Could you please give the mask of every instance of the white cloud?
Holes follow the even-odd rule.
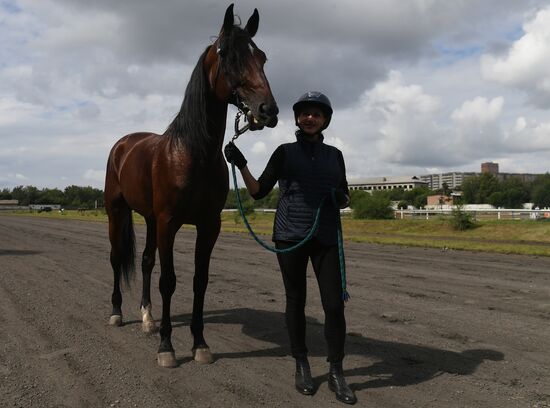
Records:
[[[519,169],[527,156],[532,170],[547,171],[550,163],[546,150],[550,139],[547,111],[524,105],[522,91],[539,107],[549,106],[548,39],[548,0],[496,0],[451,2],[440,0],[341,1],[304,0],[308,13],[287,13],[296,6],[293,0],[261,3],[259,31],[255,41],[269,56],[265,70],[281,112],[277,128],[245,133],[238,141],[256,175],[262,170],[278,144],[295,141],[291,105],[305,90],[320,89],[331,98],[335,111],[330,128],[325,131],[326,141],[342,149],[350,176],[422,174],[436,168],[442,170],[478,170],[480,159],[498,159]],[[205,2],[165,1],[160,5],[144,0],[17,0],[19,11],[0,10],[0,183],[16,182],[15,174],[25,175],[27,184],[56,187],[86,183],[103,188],[103,169],[112,144],[122,136],[135,131],[163,132],[180,107],[188,78],[200,54],[219,31],[226,5]],[[245,22],[258,2],[243,0],[235,8]],[[229,108],[226,141],[233,135],[234,108]],[[523,23],[523,34],[509,39]],[[508,51],[498,55],[494,49]]]
[[[267,150],[266,145],[264,142],[260,141],[254,143],[251,149],[252,153],[257,154],[261,154],[266,152]]]
[[[524,117],[521,117],[517,118],[514,128],[515,133],[516,132],[520,132],[522,131],[526,128],[527,122],[526,124],[526,120]]]
[[[524,117],[518,118],[513,126],[503,132],[503,143],[508,151],[512,151],[525,153],[546,152],[550,151],[550,121],[541,123],[534,121],[528,122]]]
[[[419,84],[406,84],[401,73],[393,70],[386,81],[378,83],[373,89],[364,93],[361,99],[362,103],[362,110],[375,125],[377,135],[375,145],[381,158],[391,163],[422,166],[429,161],[442,164],[452,162],[452,157],[445,157],[440,154],[441,149],[445,149],[442,129],[434,121],[441,107],[440,99],[436,96],[427,94]]]
[[[519,88],[527,93],[532,103],[544,108],[550,108],[550,5],[538,12],[534,18],[523,25],[524,35],[511,45],[506,55],[502,56],[496,56],[488,54],[481,57],[481,70],[485,78],[507,85]]]
[[[84,172],[83,177],[83,179],[93,181],[100,182],[104,182],[106,173],[105,170],[100,170],[88,169]]]
[[[404,85],[402,74],[397,71],[390,71],[389,77],[386,81],[377,83],[374,88],[363,95],[365,112],[379,114],[386,118],[402,115],[415,114],[430,114],[436,111],[440,105],[438,98],[435,96],[425,94],[420,85]]]
[[[504,99],[500,96],[489,100],[484,97],[477,97],[473,100],[465,101],[460,108],[454,110],[451,116],[453,120],[460,124],[478,123],[482,124],[485,123],[494,122],[501,114],[504,103]]]

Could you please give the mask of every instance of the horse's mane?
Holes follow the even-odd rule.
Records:
[[[207,109],[207,99],[209,90],[208,83],[203,68],[203,61],[209,48],[208,46],[200,57],[191,75],[180,110],[172,122],[165,131],[164,135],[170,137],[172,141],[184,146],[190,151],[191,155],[201,163],[205,161],[209,146],[212,142],[213,137],[208,133],[207,122],[208,124]]]
[[[203,61],[210,47],[209,45],[201,55],[191,75],[180,110],[172,122],[165,131],[164,135],[170,137],[173,141],[186,147],[190,152],[194,159],[201,163],[205,163],[211,145],[216,142],[213,136],[208,133],[208,126],[207,101],[210,90],[208,81],[203,68]],[[250,52],[246,49],[251,41],[249,34],[238,26],[234,26],[232,30],[223,37],[220,46],[226,51],[221,60],[221,69],[230,82],[237,81],[244,69],[245,57]]]

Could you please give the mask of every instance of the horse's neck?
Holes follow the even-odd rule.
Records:
[[[210,148],[216,152],[220,152],[223,144],[226,127],[228,104],[224,102],[220,102],[214,95],[208,97],[207,110],[207,117],[209,118],[207,126],[208,132],[214,142]]]

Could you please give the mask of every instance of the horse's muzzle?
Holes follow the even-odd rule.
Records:
[[[279,112],[278,106],[274,103],[272,104],[268,103],[264,103],[259,106],[259,110],[260,122],[265,126],[272,128],[276,126],[278,122],[278,118],[277,116]]]

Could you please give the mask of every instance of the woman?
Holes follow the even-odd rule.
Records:
[[[337,148],[324,144],[322,131],[328,127],[333,111],[329,99],[321,92],[307,92],[293,106],[296,124],[299,128],[296,132],[297,142],[280,145],[272,155],[262,175],[257,181],[247,168],[247,161],[234,143],[228,143],[225,148],[226,159],[238,167],[249,192],[255,200],[265,196],[279,183],[280,195],[275,218],[273,240],[277,249],[288,248],[303,240],[312,227],[318,207],[324,197],[328,197],[323,206],[316,232],[306,244],[293,251],[277,254],[286,292],[286,308],[285,317],[291,345],[292,356],[296,359],[295,385],[299,392],[306,395],[314,395],[315,389],[307,356],[308,351],[305,342],[306,321],[305,316],[306,290],[306,270],[310,259],[318,282],[325,316],[325,336],[328,347],[329,375],[328,380],[329,388],[336,393],[337,400],[353,405],[358,400],[345,381],[342,365],[346,332],[346,327],[337,242],[337,218],[339,209],[349,205],[349,193],[342,154]],[[329,198],[333,189],[335,202]]]

